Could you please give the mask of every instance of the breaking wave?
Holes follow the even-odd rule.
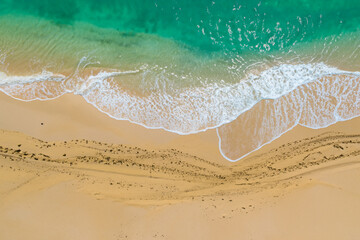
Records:
[[[212,83],[205,86],[174,89],[170,90],[154,91],[147,95],[137,93],[124,88],[116,79],[133,75],[140,77],[145,74],[142,70],[115,72],[100,70],[95,74],[81,75],[77,70],[75,74],[67,76],[44,71],[43,73],[29,76],[9,76],[4,73],[0,73],[0,90],[13,97],[24,101],[53,99],[66,93],[72,93],[80,95],[88,102],[101,111],[116,119],[127,120],[144,126],[148,128],[160,128],[180,134],[186,134],[195,133],[213,128],[217,128],[220,144],[220,149],[224,157],[231,161],[238,160],[267,143],[275,139],[298,124],[312,128],[319,128],[360,115],[360,76],[358,72],[343,71],[326,65],[322,63],[316,64],[299,64],[295,65],[285,64],[273,67],[265,70],[259,74],[249,74],[244,78],[233,84],[225,83]]]

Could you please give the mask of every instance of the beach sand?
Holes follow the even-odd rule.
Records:
[[[235,163],[225,160],[219,152],[216,130],[211,130],[201,133],[183,136],[161,130],[152,130],[124,121],[115,120],[100,112],[80,97],[69,94],[50,101],[22,102],[0,94],[0,223],[0,240],[33,239],[77,239],[81,240],[106,239],[266,239],[360,239],[360,203],[360,118],[338,123],[324,129],[314,130],[298,126],[266,146]]]

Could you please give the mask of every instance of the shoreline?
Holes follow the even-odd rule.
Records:
[[[360,126],[360,117],[356,117],[345,121],[340,121],[325,128],[314,129],[297,125],[277,138],[263,145],[258,149],[251,152],[237,161],[231,161],[225,157],[220,151],[220,139],[216,129],[211,129],[197,133],[182,135],[162,129],[152,129],[127,120],[118,120],[108,116],[108,114],[101,111],[86,101],[82,96],[69,93],[50,100],[42,100],[26,101],[18,100],[4,93],[0,92],[0,110],[7,113],[8,117],[0,120],[0,129],[23,132],[28,135],[45,140],[59,140],[82,139],[104,141],[110,143],[121,143],[155,147],[178,147],[178,142],[190,142],[187,144],[182,144],[184,149],[189,150],[193,153],[199,152],[203,153],[212,149],[210,158],[214,161],[221,161],[225,160],[231,163],[240,162],[249,157],[256,155],[265,147],[265,151],[282,144],[286,142],[290,139],[299,139],[306,136],[314,136],[331,131],[341,131],[346,133],[350,133],[355,129],[351,126]],[[21,119],[22,111],[27,114],[31,115],[31,119]],[[201,144],[202,149],[198,150],[194,149],[193,143]],[[62,117],[58,120],[54,115]],[[122,133],[127,131],[131,132],[131,134]],[[356,130],[360,131],[360,127],[358,127]],[[12,120],[17,118],[17,122]],[[31,120],[30,124],[26,120]],[[209,157],[208,153],[205,157]]]
[[[217,137],[215,129],[197,134],[180,135],[161,129],[149,129],[127,121],[122,121],[114,119],[99,111],[79,95],[67,94],[55,99],[47,101],[35,101],[27,102],[19,101],[2,93],[0,95],[0,110],[8,109],[6,118],[0,119],[0,129],[23,132],[28,135],[45,140],[53,141],[60,140],[81,139],[96,140],[111,143],[122,143],[143,146],[148,146],[167,147],[176,146],[179,141],[183,142],[184,147],[190,149],[195,149],[194,144],[207,146],[215,147],[215,150],[210,152],[214,156],[213,160],[223,158],[217,149]],[[32,118],[25,119],[20,116],[28,114]]]
[[[266,91],[257,93],[262,97],[253,101],[247,106],[230,117],[224,118],[226,119],[215,124],[210,123],[209,125],[199,127],[194,130],[170,130],[175,128],[173,128],[162,125],[155,127],[151,127],[151,124],[145,124],[142,120],[136,121],[129,117],[124,118],[115,116],[119,113],[114,112],[110,112],[110,110],[104,110],[96,104],[91,103],[91,101],[102,101],[100,93],[96,96],[86,93],[83,97],[86,102],[90,104],[99,111],[105,114],[109,117],[119,121],[126,121],[143,127],[148,129],[163,130],[181,135],[187,135],[194,134],[220,128],[220,127],[236,121],[240,116],[252,109],[261,102],[269,100],[275,100],[280,99],[294,92],[299,88],[306,87],[315,83],[320,80],[339,77],[344,78],[354,78],[359,77],[360,72],[356,71],[350,71],[338,69],[336,67],[319,62],[320,63],[298,64],[285,64],[268,69],[263,72],[270,71],[269,78],[272,82],[271,84],[272,88],[278,88],[275,80],[271,76],[277,74],[281,75],[288,65],[295,68],[295,69],[286,73],[283,77],[293,79],[292,75],[297,73],[303,66],[308,66],[308,74],[297,76],[299,79],[304,78],[306,79],[299,83],[295,82],[291,82],[288,87],[289,88],[280,93],[276,91],[275,95],[261,96],[264,94],[270,94]],[[52,97],[46,96],[48,93],[42,96],[41,89],[30,94],[30,98],[27,94],[26,90],[17,96],[14,94],[19,94],[21,87],[15,88],[11,91],[10,89],[6,89],[7,87],[11,87],[12,83],[6,84],[4,85],[4,89],[0,90],[6,95],[17,100],[28,102],[33,101],[43,101],[54,100],[63,96],[70,95],[80,95],[85,92],[92,91],[91,86],[95,83],[99,83],[99,79],[108,84],[100,84],[102,89],[111,92],[114,86],[110,85],[116,82],[107,82],[107,77],[98,77],[98,75],[105,74],[112,76],[113,73],[104,72],[101,70],[95,68],[96,75],[90,75],[95,79],[86,79],[90,81],[81,83],[74,81],[70,84],[78,84],[81,89],[73,89],[69,90],[64,87],[57,86],[60,93],[51,93]],[[254,81],[255,77],[262,77],[262,73],[258,76],[249,74],[253,77],[248,77],[248,79],[235,84],[233,87],[241,84],[245,86],[254,84],[258,81]],[[55,86],[49,86],[49,88],[43,86],[45,91],[50,92],[54,91]],[[23,86],[34,83],[35,84],[45,82],[47,81],[42,81],[36,82],[18,83]],[[140,72],[140,70],[129,70],[122,73],[129,73],[131,74]],[[233,100],[224,105],[223,107],[233,104]],[[124,93],[129,97],[134,96],[124,91]],[[310,80],[308,75],[315,75]],[[103,104],[112,107],[111,103],[109,104]],[[25,98],[18,97],[23,94]],[[243,95],[237,94],[237,98]],[[174,98],[173,100],[179,101],[179,99]],[[87,70],[93,73],[92,69]],[[329,126],[333,124],[329,123],[326,125]],[[116,72],[116,74],[120,74],[122,72]],[[155,111],[155,115],[160,113]],[[184,127],[191,129],[194,127]],[[339,120],[343,122],[347,120]],[[178,127],[182,125],[178,123]],[[243,91],[246,88],[242,87]],[[349,119],[356,118],[356,116]],[[84,78],[80,77],[78,78],[82,79]],[[252,89],[248,89],[249,92]],[[89,95],[86,98],[85,95]],[[141,95],[136,97],[142,97]],[[178,102],[179,105],[182,102]],[[251,98],[250,94],[248,97]]]
[[[139,0],[127,1],[64,0],[34,1],[0,0],[0,240],[308,240],[360,240],[360,6],[357,1],[234,1]]]

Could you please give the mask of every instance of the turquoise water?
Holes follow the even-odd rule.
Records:
[[[228,0],[199,1],[177,0],[135,0],[131,1],[113,0],[93,1],[87,0],[0,0],[0,90],[21,100],[50,99],[69,92],[82,95],[86,100],[102,111],[117,119],[125,119],[152,128],[162,128],[182,134],[192,133],[221,126],[218,130],[223,155],[230,160],[235,160],[279,136],[297,124],[318,128],[359,115],[359,92],[357,75],[360,68],[360,4],[356,1],[319,1],[298,0],[290,1],[265,0],[261,1],[247,0],[240,1]],[[308,117],[300,122],[300,117],[282,111],[272,111],[256,107],[262,99],[275,99],[280,109],[281,96],[290,96],[299,113]],[[263,122],[253,127],[245,119],[251,109],[251,117]],[[340,102],[347,102],[349,96],[355,96],[355,106],[340,107]],[[299,103],[311,98],[306,96],[315,90],[316,99],[304,105]],[[325,99],[331,99],[329,108],[325,108],[320,102]],[[340,91],[326,91],[320,89],[325,83],[329,89],[343,89]],[[279,121],[285,124],[281,129],[270,124]],[[336,81],[323,80],[332,76],[340,79]],[[234,151],[244,145],[242,152]],[[269,103],[274,109],[275,103]],[[267,131],[275,127],[276,131]],[[254,140],[245,142],[245,138]]]
[[[1,1],[2,14],[9,14],[30,15],[49,20],[58,25],[72,26],[78,21],[87,22],[102,28],[109,28],[132,34],[139,33],[155,34],[167,38],[182,42],[192,49],[206,52],[229,51],[235,55],[250,51],[256,52],[285,50],[297,43],[299,44],[347,32],[353,32],[359,29],[360,18],[358,1],[353,0],[341,1],[332,0],[328,1],[308,1],[304,0],[288,1],[279,1],[273,0],[261,1],[247,0],[239,1],[219,0],[215,1],[163,0],[150,1],[138,0],[131,1],[113,0],[99,1],[79,0],[75,1],[69,0],[65,1],[47,0],[16,0],[12,1]]]

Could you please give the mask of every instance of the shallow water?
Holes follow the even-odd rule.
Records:
[[[125,119],[152,128],[161,128],[181,134],[193,133],[221,126],[218,130],[223,155],[230,160],[237,160],[279,136],[297,124],[315,128],[324,127],[335,122],[352,118],[359,115],[360,25],[360,7],[357,1],[311,1],[303,0],[289,1],[217,0],[213,1],[137,0],[132,1],[112,0],[103,1],[11,0],[0,0],[0,90],[21,100],[50,99],[69,92],[79,94],[100,110],[117,119]]]

